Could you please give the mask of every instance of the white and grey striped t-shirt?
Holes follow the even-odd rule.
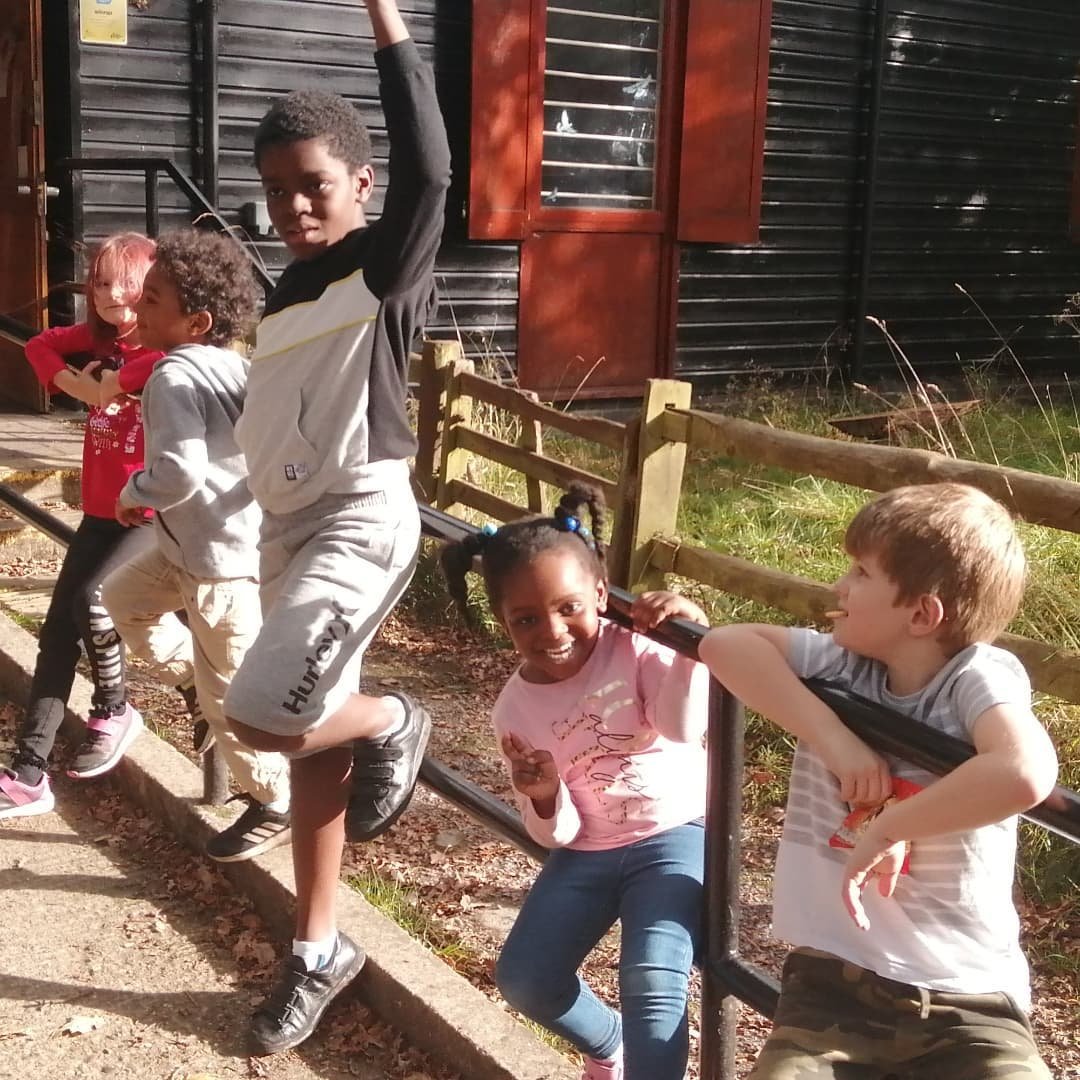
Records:
[[[774,935],[792,944],[817,948],[905,984],[960,993],[1008,992],[1022,1009],[1030,1006],[1029,970],[1019,944],[1019,920],[1012,900],[1017,818],[966,832],[920,841],[913,845],[909,874],[902,877],[892,898],[881,898],[871,886],[863,893],[871,930],[860,931],[841,902],[841,878],[847,852],[829,847],[829,839],[848,812],[835,779],[812,748],[800,743],[795,756],[774,885]],[[837,646],[830,635],[801,629],[791,631],[789,661],[798,676],[820,678],[970,743],[975,720],[993,705],[1008,704],[1030,711],[1032,694],[1026,673],[1013,654],[982,643],[959,652],[920,692],[899,698],[886,688],[886,667]],[[934,782],[934,776],[905,762],[889,758],[893,774],[923,786]]]

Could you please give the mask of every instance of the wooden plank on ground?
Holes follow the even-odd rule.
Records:
[[[926,450],[851,443],[788,431],[745,420],[686,409],[674,409],[663,415],[663,437],[670,441],[748,461],[786,469],[797,474],[822,477],[874,491],[885,491],[903,485],[953,481],[978,487],[1029,522],[1080,533],[1080,484],[1017,469],[957,459]]]

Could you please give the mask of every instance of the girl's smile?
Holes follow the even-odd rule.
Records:
[[[522,661],[521,675],[529,682],[544,683],[558,682],[575,676],[589,659],[597,641],[600,614],[606,609],[607,587],[568,544],[582,544],[582,554],[587,552],[579,538],[570,536],[567,544],[544,552],[519,568],[507,579],[502,589],[500,617]]]

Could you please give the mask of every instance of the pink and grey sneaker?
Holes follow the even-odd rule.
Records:
[[[31,785],[20,780],[15,772],[3,767],[0,771],[0,819],[39,815],[54,810],[55,802],[47,774],[43,774],[37,784]]]
[[[581,1080],[623,1080],[623,1049],[621,1045],[612,1059],[604,1059],[584,1058],[585,1066]]]
[[[92,709],[87,720],[85,737],[67,771],[69,777],[77,779],[89,779],[103,774],[115,767],[143,728],[143,721],[140,713],[129,704],[125,704],[117,713],[108,707]]]

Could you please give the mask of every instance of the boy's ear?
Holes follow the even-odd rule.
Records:
[[[374,186],[374,170],[370,163],[359,167],[353,175],[356,193],[357,203],[364,204],[369,200],[373,192]]]
[[[188,316],[190,333],[193,338],[201,338],[209,334],[213,326],[213,315],[208,311],[204,310],[195,312]]]
[[[943,604],[938,596],[931,594],[922,594],[912,608],[910,626],[912,634],[919,637],[931,635],[938,630],[945,621],[945,614]]]

